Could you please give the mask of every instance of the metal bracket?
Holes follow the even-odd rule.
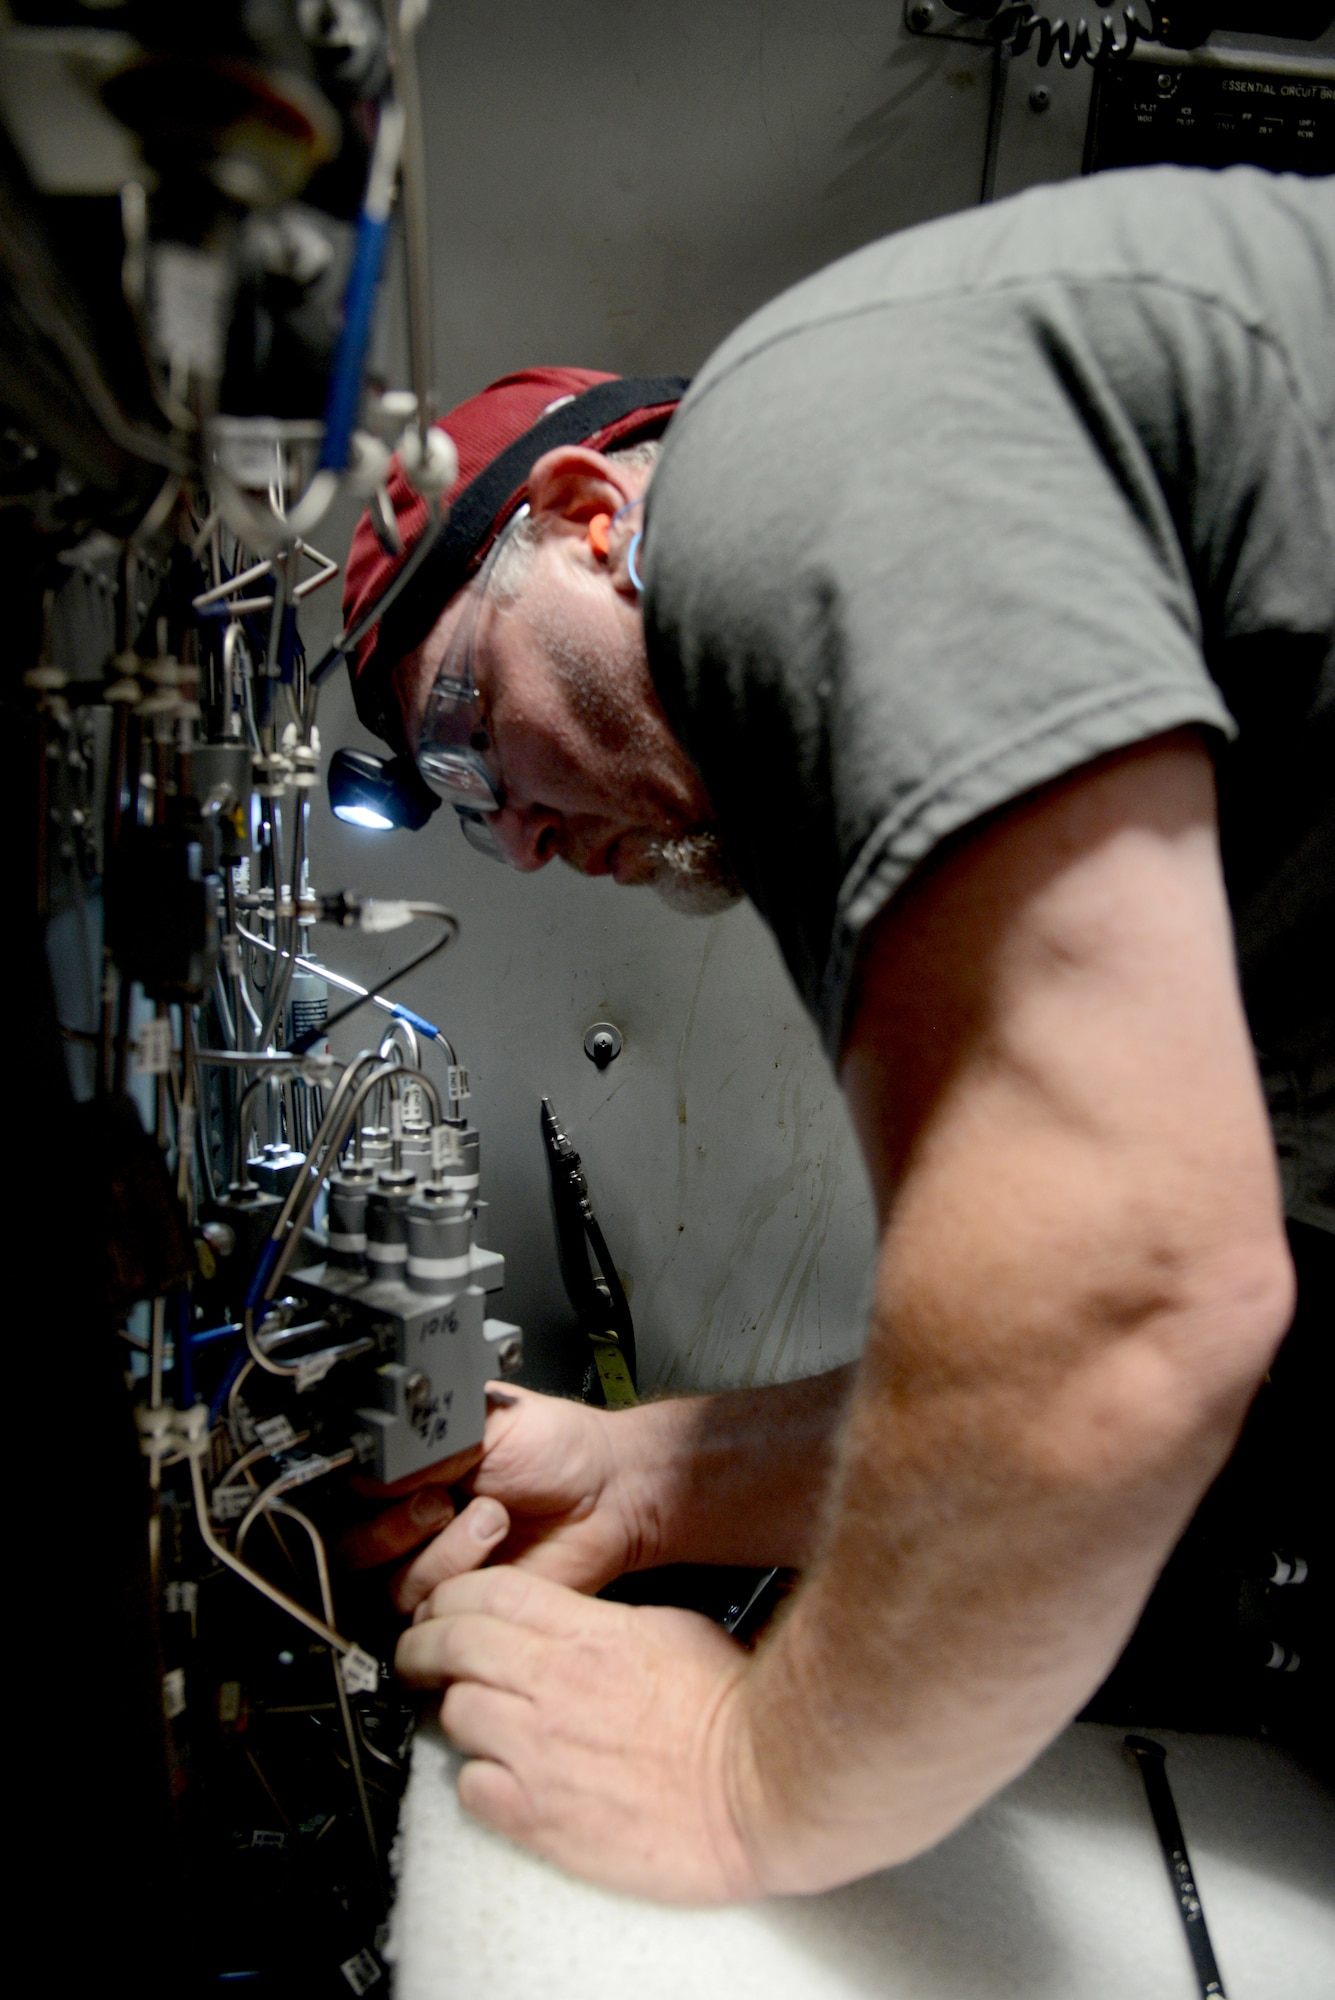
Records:
[[[904,0],[903,19],[906,28],[911,34],[962,40],[974,43],[987,42],[992,39],[987,21],[958,12],[943,0]]]

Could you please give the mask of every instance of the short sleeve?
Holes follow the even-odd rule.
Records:
[[[671,721],[699,765],[738,867],[836,1059],[859,936],[927,856],[968,824],[1103,754],[1186,724],[1229,735],[1234,725],[1205,661],[1211,583],[1200,576],[1176,483],[1191,481],[1195,423],[1179,378],[1210,379],[1226,402],[1258,395],[1254,346],[1233,322],[1194,324],[1190,338],[1124,285],[1082,295],[1057,284],[1017,286],[981,296],[877,303],[783,333],[711,379],[680,415],[650,496],[646,625],[652,668]],[[1132,341],[1139,359],[1138,407],[1109,359]],[[1202,420],[1226,431],[1228,411],[1213,407]]]

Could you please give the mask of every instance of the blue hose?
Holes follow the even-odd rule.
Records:
[[[253,1310],[263,1302],[270,1275],[277,1260],[281,1246],[279,1241],[271,1237],[265,1243],[260,1254],[245,1297],[245,1305],[248,1310]]]
[[[372,216],[364,209],[359,219],[354,254],[344,302],[343,324],[331,371],[324,417],[324,437],[319,463],[320,470],[344,471],[360,406],[364,368],[371,335],[376,297],[389,233],[390,218]]]
[[[440,1038],[441,1030],[434,1024],[404,1005],[397,1004],[391,1009],[393,1018],[402,1020],[414,1029],[432,1040]]]
[[[221,1339],[238,1335],[242,1330],[241,1322],[224,1324],[213,1328],[198,1331],[190,1335],[189,1344],[193,1350],[213,1343]]]
[[[359,414],[365,365],[370,342],[376,297],[387,245],[404,127],[403,109],[390,99],[382,104],[358,223],[353,257],[344,299],[342,327],[331,370],[324,416],[324,435],[319,465],[320,469],[342,473],[348,462],[352,435]]]
[[[209,1423],[211,1428],[218,1420],[225,1408],[233,1385],[250,1358],[244,1348],[230,1363],[210,1403]]]

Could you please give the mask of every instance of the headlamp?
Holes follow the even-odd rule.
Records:
[[[438,808],[439,800],[426,787],[412,761],[404,756],[386,760],[366,751],[344,748],[333,753],[327,779],[330,805],[335,816],[346,823],[377,831],[399,828],[418,831]]]

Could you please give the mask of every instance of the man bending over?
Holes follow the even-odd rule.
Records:
[[[1295,1312],[1285,1213],[1309,1283],[1329,1294],[1335,1212],[1335,1035],[1329,962],[1335,809],[1335,194],[1327,183],[1167,169],[1044,189],[875,244],[795,287],[732,335],[675,408],[683,385],[541,370],[500,383],[447,419],[463,461],[450,522],[358,663],[358,707],[398,752],[396,781],[417,814],[453,802],[472,838],[526,871],[554,859],[709,910],[745,890],[769,924],[836,1065],[874,1184],[881,1233],[873,1309],[861,1364],[809,1382],[610,1412],[499,1390],[467,1507],[399,1575],[401,1673],[443,1698],[469,1809],[582,1876],[667,1900],[714,1901],[823,1889],[921,1852],[1021,1770],[1088,1700],[1120,1655],[1175,1545],[1228,1456]],[[623,1571],[677,1561],[796,1566],[803,1582],[754,1656],[690,1613],[601,1602],[590,1594]],[[406,1554],[450,1507],[441,1486],[396,1503],[362,1536],[364,1560]],[[363,529],[349,579],[353,607],[371,602],[395,567]],[[1294,1508],[1317,1461],[1297,1430],[1280,1453]],[[399,491],[410,546],[425,512]]]

